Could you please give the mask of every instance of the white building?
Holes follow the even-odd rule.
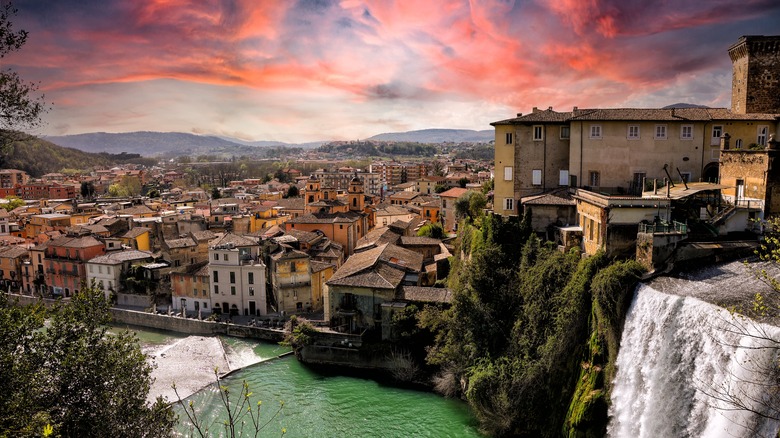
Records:
[[[220,309],[222,313],[229,313],[233,315],[253,315],[257,316],[267,314],[266,287],[266,267],[259,256],[259,246],[256,240],[226,232],[224,236],[213,242],[209,249],[209,257],[210,285],[212,308],[215,312]]]
[[[87,283],[90,284],[94,279],[96,286],[105,291],[106,298],[108,299],[111,292],[124,292],[123,288],[120,283],[121,273],[129,269],[131,265],[144,262],[148,262],[153,260],[151,252],[131,249],[126,250],[114,251],[93,258],[86,262],[87,278]]]

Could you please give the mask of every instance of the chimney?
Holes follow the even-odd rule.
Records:
[[[573,107],[573,112],[577,112],[578,111],[578,107],[576,106]]]
[[[548,108],[548,111],[552,111],[553,109],[552,105],[551,107],[550,105]]]
[[[532,109],[532,113],[536,113],[538,112],[538,108],[537,107],[533,107]]]
[[[730,137],[731,137],[728,133],[724,133],[720,138],[720,149],[723,150],[729,150],[730,148]]]
[[[517,116],[518,118],[522,116],[522,113],[517,113]]]

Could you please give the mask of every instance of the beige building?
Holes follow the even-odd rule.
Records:
[[[259,316],[268,314],[266,296],[266,267],[259,256],[259,245],[255,240],[230,233],[226,234],[212,243],[209,249],[209,263],[212,310],[216,312],[218,307],[222,314]]]

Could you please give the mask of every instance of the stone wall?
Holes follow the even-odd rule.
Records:
[[[133,294],[117,293],[117,304],[125,306],[129,306],[146,308],[150,308],[152,305],[151,301],[151,297],[147,295],[137,295]]]

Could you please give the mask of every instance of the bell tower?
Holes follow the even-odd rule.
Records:
[[[305,195],[306,205],[320,201],[321,197],[321,184],[319,180],[312,174],[309,178],[306,183]]]
[[[729,48],[728,52],[733,64],[732,79],[732,98],[731,111],[738,114],[761,113],[780,113],[780,36],[743,36],[733,45]]]
[[[348,196],[349,208],[351,211],[362,212],[364,209],[365,205],[364,188],[362,180],[356,174],[349,183],[348,192]]]

